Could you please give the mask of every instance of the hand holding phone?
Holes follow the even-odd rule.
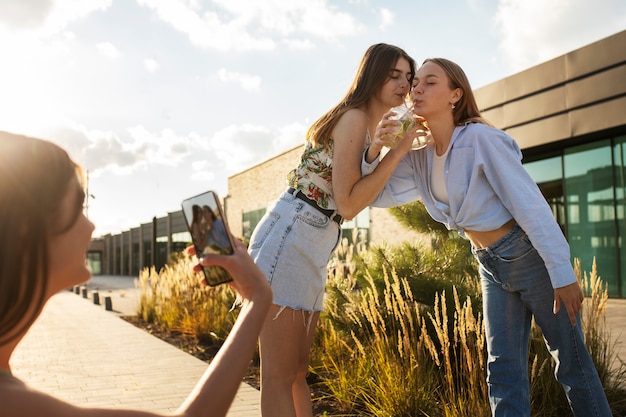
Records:
[[[215,192],[209,191],[182,201],[182,209],[191,237],[198,259],[208,254],[219,254],[232,255],[234,245],[218,198]],[[202,269],[208,285],[213,286],[232,281],[232,278],[226,270],[218,266],[204,266]]]

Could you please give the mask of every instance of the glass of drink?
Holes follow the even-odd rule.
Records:
[[[414,138],[411,148],[413,150],[417,150],[422,149],[426,147],[430,138],[428,131],[424,131],[420,130],[419,132],[422,133],[422,134]],[[427,128],[427,125],[425,120],[421,123]]]
[[[396,114],[390,117],[390,120],[397,120],[401,123],[398,123],[395,129],[391,134],[393,141],[389,146],[392,150],[404,137],[406,133],[416,125],[414,115],[410,108],[404,105],[403,105],[392,108],[391,110],[395,112]]]

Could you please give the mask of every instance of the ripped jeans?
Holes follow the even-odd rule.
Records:
[[[479,269],[483,294],[483,310],[488,352],[487,378],[492,416],[497,417],[519,417],[530,416],[530,399],[528,373],[528,350],[532,317],[542,330],[545,343],[556,363],[555,376],[562,385],[575,417],[607,417],[612,415],[608,402],[593,362],[585,346],[579,317],[576,326],[572,326],[564,306],[555,316],[553,312],[554,291],[543,261],[522,229],[517,225],[508,234],[490,247],[480,249],[472,248],[472,252],[480,264]]]

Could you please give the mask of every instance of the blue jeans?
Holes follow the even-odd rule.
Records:
[[[480,264],[479,269],[483,294],[483,310],[488,352],[487,379],[491,409],[494,417],[519,417],[530,416],[529,382],[528,375],[528,350],[532,316],[542,331],[545,343],[556,363],[555,376],[562,385],[573,413],[577,417],[612,416],[610,408],[593,362],[585,346],[579,316],[576,325],[572,326],[564,307],[555,315],[553,311],[554,291],[543,261],[522,229],[516,225],[512,231],[490,247],[481,249],[473,248],[472,252]]]

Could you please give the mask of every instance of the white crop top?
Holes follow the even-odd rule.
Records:
[[[433,157],[433,161],[431,173],[431,191],[434,197],[439,201],[447,204],[449,203],[447,189],[445,181],[445,163],[448,153],[449,147],[444,154],[440,156],[437,155],[435,150]]]

